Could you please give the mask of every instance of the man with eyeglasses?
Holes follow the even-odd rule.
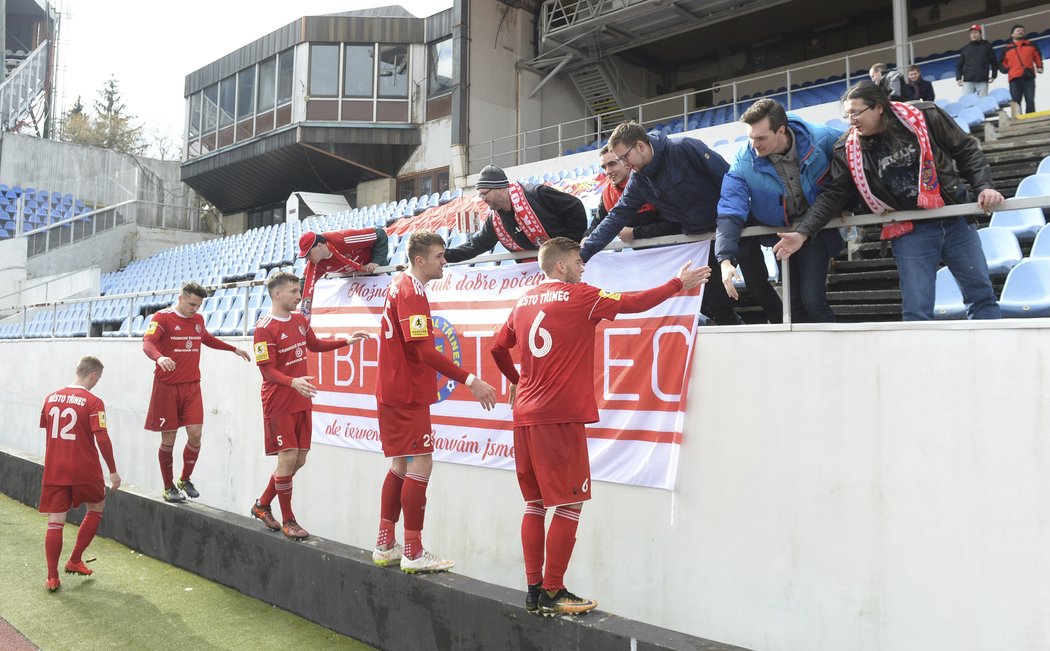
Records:
[[[848,89],[843,99],[844,116],[851,128],[834,146],[830,179],[791,232],[780,233],[774,251],[780,261],[791,258],[834,217],[858,198],[870,212],[880,215],[897,211],[934,209],[975,200],[982,211],[990,212],[1003,201],[1003,196],[993,188],[990,166],[976,139],[963,132],[951,117],[933,102],[892,102],[883,89],[873,83],[861,82]],[[890,241],[899,274],[903,320],[928,320],[934,317],[936,274],[943,260],[962,291],[969,319],[999,319],[1000,312],[980,240],[970,217],[948,217],[919,221],[891,221],[883,226],[881,239]]]
[[[716,230],[718,206],[723,179],[728,169],[726,161],[700,140],[686,137],[672,140],[659,133],[648,133],[638,123],[626,122],[619,125],[610,136],[608,145],[612,153],[633,170],[622,195],[606,217],[582,244],[581,256],[585,262],[611,242],[645,203],[652,204],[666,220],[675,223],[681,233],[710,233]],[[738,256],[749,292],[763,310],[768,321],[778,323],[782,321],[782,302],[770,283],[760,246],[755,238],[744,238]],[[706,285],[700,311],[719,325],[734,325],[740,322],[722,283],[714,282]],[[708,265],[713,268],[718,265],[712,245]]]
[[[491,211],[481,228],[463,244],[445,250],[445,261],[450,262],[462,262],[487,252],[500,243],[509,251],[537,250],[544,242],[556,237],[565,237],[580,242],[587,226],[586,211],[581,201],[574,196],[546,185],[510,183],[502,169],[494,165],[488,165],[481,172],[475,184],[478,196]]]
[[[617,157],[606,143],[600,151],[600,167],[605,172],[607,180],[602,189],[602,194],[597,213],[585,234],[585,238],[603,221],[622,195],[631,173],[631,169]],[[627,226],[620,231],[619,238],[625,243],[630,243],[636,239],[646,239],[681,233],[678,226],[662,218],[659,212],[650,204],[644,204],[630,219]]]

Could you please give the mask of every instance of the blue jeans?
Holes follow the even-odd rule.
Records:
[[[798,251],[790,256],[789,261],[791,277],[791,313],[793,323],[810,323],[835,322],[836,318],[828,303],[827,294],[827,280],[829,260],[840,252],[845,242],[837,229],[825,229],[811,239],[806,241]]]
[[[902,301],[902,320],[932,320],[934,313],[936,275],[939,263],[943,260],[957,281],[967,307],[967,317],[971,319],[997,319],[1001,317],[1000,309],[991,283],[985,257],[975,228],[962,217],[915,222],[913,232],[892,240],[892,250],[898,268]]]

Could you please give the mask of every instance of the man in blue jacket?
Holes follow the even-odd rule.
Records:
[[[748,145],[741,148],[723,182],[718,209],[718,223],[715,249],[727,294],[736,297],[733,283],[741,231],[751,214],[758,226],[788,227],[804,214],[829,179],[833,148],[841,133],[833,128],[810,124],[789,113],[775,100],[763,98],[754,103],[740,119],[748,125]],[[832,322],[836,319],[827,301],[826,285],[829,260],[841,250],[844,242],[837,229],[826,229],[808,241],[790,259],[792,321],[797,322]],[[777,238],[769,235],[774,245]]]
[[[604,219],[583,243],[580,256],[586,261],[612,241],[644,204],[652,204],[665,220],[679,224],[683,234],[714,232],[718,213],[717,209],[723,178],[729,167],[724,159],[698,139],[686,138],[671,140],[658,133],[648,133],[638,123],[628,122],[619,125],[611,134],[608,145],[613,153],[634,170],[619,200]],[[782,302],[768,280],[768,274],[759,244],[753,237],[742,244],[738,255],[748,288],[756,302],[762,306],[767,320],[773,323],[782,322]],[[720,325],[732,325],[739,322],[728,295],[721,283],[710,283],[705,287],[701,311]],[[713,246],[708,265],[716,266]]]

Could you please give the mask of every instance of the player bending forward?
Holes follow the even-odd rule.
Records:
[[[596,608],[596,601],[579,597],[566,589],[564,577],[572,552],[583,503],[591,498],[590,469],[585,424],[599,421],[594,391],[594,332],[601,319],[614,319],[617,314],[645,312],[683,290],[693,289],[709,279],[710,267],[691,268],[687,262],[673,279],[655,288],[640,292],[608,293],[580,281],[584,270],[579,244],[561,236],[544,243],[539,250],[539,264],[546,277],[542,283],[524,293],[497,334],[491,352],[499,368],[512,385],[510,394],[513,407],[515,460],[519,486],[526,503],[521,529],[527,584],[526,610],[546,615],[579,614]],[[520,342],[521,374],[516,370],[510,350]],[[546,508],[555,508],[549,530],[545,532]]]
[[[111,442],[108,435],[104,402],[91,392],[103,373],[103,365],[96,357],[87,356],[78,361],[75,383],[47,395],[41,414],[40,423],[46,434],[46,449],[39,511],[48,515],[45,548],[47,567],[46,589],[54,593],[60,586],[57,567],[63,544],[63,532],[67,511],[87,502],[87,511],[79,529],[73,550],[65,568],[66,573],[88,576],[93,573],[82,560],[82,555],[95,536],[102,516],[105,498],[105,485],[99,460],[100,451],[110,471],[111,490],[119,489],[121,481],[116,469]]]

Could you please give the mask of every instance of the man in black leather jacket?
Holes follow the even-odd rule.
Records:
[[[863,81],[848,90],[842,103],[851,129],[835,146],[831,171],[832,178],[798,223],[794,232],[783,237],[773,250],[781,260],[788,257],[859,196],[870,208],[874,202],[886,212],[918,209],[931,199],[945,205],[971,201],[970,191],[976,194],[980,209],[990,211],[1004,199],[992,186],[990,166],[976,140],[962,132],[950,116],[933,103],[923,102],[895,107],[880,87]],[[1001,315],[975,226],[965,217],[952,217],[895,224],[884,229],[884,239],[891,239],[900,277],[903,320],[933,319],[934,291],[939,262],[945,261],[962,290],[969,318],[995,319]],[[917,109],[924,121],[935,173],[923,183],[919,171],[924,165],[922,139],[903,125],[897,114],[907,108]],[[859,147],[863,169],[850,165],[849,144],[854,136]]]

